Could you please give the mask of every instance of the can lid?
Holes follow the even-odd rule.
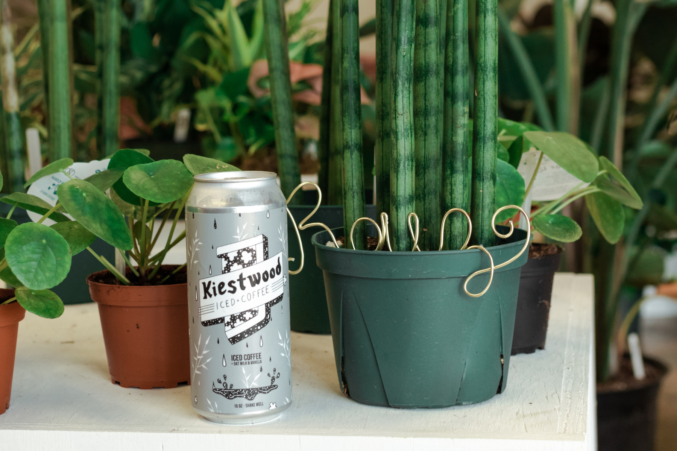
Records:
[[[199,174],[194,176],[194,180],[198,182],[209,183],[240,182],[248,182],[269,180],[273,180],[278,176],[274,173],[265,171],[232,171],[228,172],[223,172]]]

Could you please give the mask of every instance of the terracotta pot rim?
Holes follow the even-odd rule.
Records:
[[[90,274],[87,278],[87,282],[92,300],[98,304],[111,306],[134,307],[148,307],[161,306],[186,305],[187,289],[187,283],[181,283],[168,285],[146,286],[136,286],[116,285],[97,282],[93,281],[94,276],[110,273],[109,269]],[[176,265],[161,265],[164,267],[178,266]]]
[[[9,304],[0,305],[0,327],[4,327],[13,325],[18,323],[24,319],[26,311],[18,302],[13,302]],[[5,291],[3,288],[1,291]],[[6,290],[9,291],[14,291],[12,290]]]

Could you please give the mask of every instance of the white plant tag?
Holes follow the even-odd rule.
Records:
[[[65,174],[59,172],[41,178],[30,186],[27,193],[33,195],[42,199],[52,206],[56,205],[57,200],[57,196],[56,192],[59,185],[70,180]],[[79,179],[85,179],[96,173],[106,170],[110,159],[101,160],[97,160],[87,163],[75,163],[65,170],[72,178]],[[27,212],[32,221],[37,222],[43,215],[32,212]],[[54,221],[48,219],[42,223],[48,226],[54,224]]]
[[[544,154],[537,175],[530,192],[532,201],[548,201],[558,199],[580,183],[581,181],[563,169],[556,163]],[[525,184],[528,186],[533,174],[541,152],[532,147],[530,151],[523,153],[518,170],[525,180]],[[582,183],[581,188],[588,185]]]
[[[634,377],[639,380],[644,379],[646,375],[645,372],[640,344],[639,341],[639,337],[636,333],[632,333],[628,335],[628,343],[630,354]]]
[[[26,131],[26,139],[29,167],[29,173],[27,179],[34,175],[38,171],[42,168],[42,162],[40,140],[38,129],[32,128],[28,128]]]
[[[191,110],[187,108],[183,108],[178,111],[177,116],[174,132],[174,142],[185,142],[187,139],[190,123],[191,114]]]

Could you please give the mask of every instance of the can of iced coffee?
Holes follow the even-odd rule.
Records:
[[[286,202],[273,173],[256,171],[207,173],[195,176],[195,183],[186,205],[186,238],[191,360],[191,399],[193,407],[198,414],[214,422],[240,424],[251,424],[272,420],[291,405],[292,398],[290,341],[288,246]]]

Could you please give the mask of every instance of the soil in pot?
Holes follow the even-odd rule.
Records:
[[[662,363],[650,358],[644,357],[646,378],[642,380],[635,380],[629,356],[626,355],[621,362],[620,371],[606,382],[597,385],[598,451],[652,451],[654,447],[657,409],[657,397],[661,382],[668,370]]]
[[[90,275],[87,280],[92,298],[98,305],[111,378],[112,382],[124,387],[151,388],[171,388],[190,381],[190,367],[188,321],[188,304],[185,268],[167,281],[165,285],[142,284],[128,271],[127,276],[134,285],[123,285],[108,271],[101,271]],[[160,280],[177,267],[165,264],[158,273]]]
[[[10,406],[11,391],[13,376],[19,322],[25,318],[25,311],[17,302],[13,302],[5,305],[0,305],[0,414],[3,414]],[[0,304],[14,296],[14,290],[4,289],[0,289]]]
[[[529,250],[529,258],[527,262],[522,268],[520,280],[515,327],[511,355],[534,352],[545,347],[554,276],[559,267],[562,249],[554,244],[531,243]]]

